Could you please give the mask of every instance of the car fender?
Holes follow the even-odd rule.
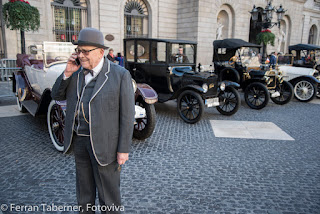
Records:
[[[136,100],[139,97],[141,97],[146,103],[151,104],[156,103],[158,100],[158,95],[156,91],[150,86],[148,84],[142,83],[137,83],[137,89],[135,93]]]
[[[219,82],[219,88],[221,84],[224,83],[226,87],[233,87],[237,89],[240,88],[240,84],[238,84],[238,83],[226,80],[226,81]]]
[[[293,86],[295,82],[299,80],[307,79],[314,83],[315,84],[319,85],[320,83],[320,79],[319,81],[316,77],[308,75],[302,75],[304,76],[300,76],[290,80],[289,81]]]
[[[252,83],[257,82],[259,82],[263,84],[267,87],[265,81],[264,81],[260,78],[251,78],[253,79],[249,79],[243,82],[242,81],[241,87],[244,91],[246,87]]]
[[[47,88],[47,90],[46,88],[41,96],[37,112],[36,113],[40,115],[45,114],[47,114],[48,108],[49,105],[52,99],[51,94],[51,90]]]

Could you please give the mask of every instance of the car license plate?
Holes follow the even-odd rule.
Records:
[[[205,105],[208,107],[219,106],[220,105],[219,102],[219,98],[217,97],[218,98],[214,98],[206,99],[205,101]]]

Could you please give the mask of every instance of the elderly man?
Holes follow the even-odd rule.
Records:
[[[76,190],[78,203],[81,207],[83,213],[93,213],[98,208],[94,206],[96,197],[96,188],[98,192],[101,211],[116,212],[122,210],[120,198],[120,173],[121,167],[128,159],[130,146],[132,139],[134,119],[134,93],[132,85],[130,73],[122,67],[112,63],[104,57],[104,49],[108,49],[104,45],[104,40],[103,35],[99,30],[92,28],[85,28],[80,31],[78,42],[73,44],[78,46],[68,60],[66,68],[62,74],[58,77],[52,89],[52,98],[56,100],[67,100],[67,105],[66,116],[65,120],[64,149],[66,153],[73,149],[75,158],[76,172]]]

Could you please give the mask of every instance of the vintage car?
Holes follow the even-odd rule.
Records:
[[[294,55],[293,66],[298,67],[314,68],[320,72],[320,46],[311,44],[295,44],[297,45],[293,45],[289,46],[289,54],[290,54]]]
[[[277,58],[277,68],[282,75],[284,79],[290,82],[293,86],[294,91],[294,95],[296,99],[302,102],[308,102],[316,97],[320,98],[320,78],[319,71],[315,69],[315,65],[312,67],[306,67],[300,62],[298,67],[295,61],[295,57],[291,54],[281,55],[279,54]]]
[[[51,99],[51,90],[54,83],[57,78],[65,69],[67,60],[75,48],[72,43],[58,42],[45,42],[37,49],[32,49],[33,55],[17,54],[17,63],[22,70],[15,72],[13,80],[16,87],[13,89],[17,96],[17,101],[18,107],[21,112],[28,112],[34,116],[42,114],[47,114],[47,120],[48,130],[53,144],[58,151],[63,151],[64,147],[64,137],[63,133],[64,127],[65,111],[68,104],[64,101],[56,101]],[[148,138],[152,134],[155,127],[156,118],[154,104],[157,100],[157,94],[151,87],[146,84],[136,84],[133,79],[133,86],[135,90],[135,121],[133,134],[135,138],[140,140]]]
[[[238,92],[231,86],[240,86],[230,81],[218,81],[218,76],[212,72],[200,72],[196,71],[196,62],[197,44],[194,42],[180,40],[158,39],[144,38],[129,38],[124,40],[125,67],[131,72],[133,78],[138,82],[145,82],[155,89],[158,94],[159,102],[165,102],[169,100],[177,99],[177,110],[181,118],[186,122],[191,124],[199,121],[203,114],[205,106],[210,107],[215,106],[220,113],[224,115],[231,115],[237,112],[240,104],[240,98]]]
[[[230,80],[239,83],[244,93],[245,100],[248,106],[253,109],[263,109],[268,103],[270,98],[275,103],[281,105],[290,102],[293,96],[293,90],[292,85],[288,82],[283,80],[282,76],[275,70],[270,69],[269,66],[261,65],[258,53],[261,46],[256,44],[250,43],[240,39],[226,39],[222,40],[215,40],[213,43],[213,61],[215,72],[219,77],[219,81]]]

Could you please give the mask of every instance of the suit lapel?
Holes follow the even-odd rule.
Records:
[[[110,62],[105,57],[104,62],[104,64],[102,68],[97,77],[97,80],[93,89],[92,96],[90,100],[91,101],[99,93],[101,89],[107,81],[108,79],[108,74],[110,71]]]
[[[84,80],[83,67],[79,73],[78,72],[78,77],[77,90],[78,100],[80,97],[82,92]]]

